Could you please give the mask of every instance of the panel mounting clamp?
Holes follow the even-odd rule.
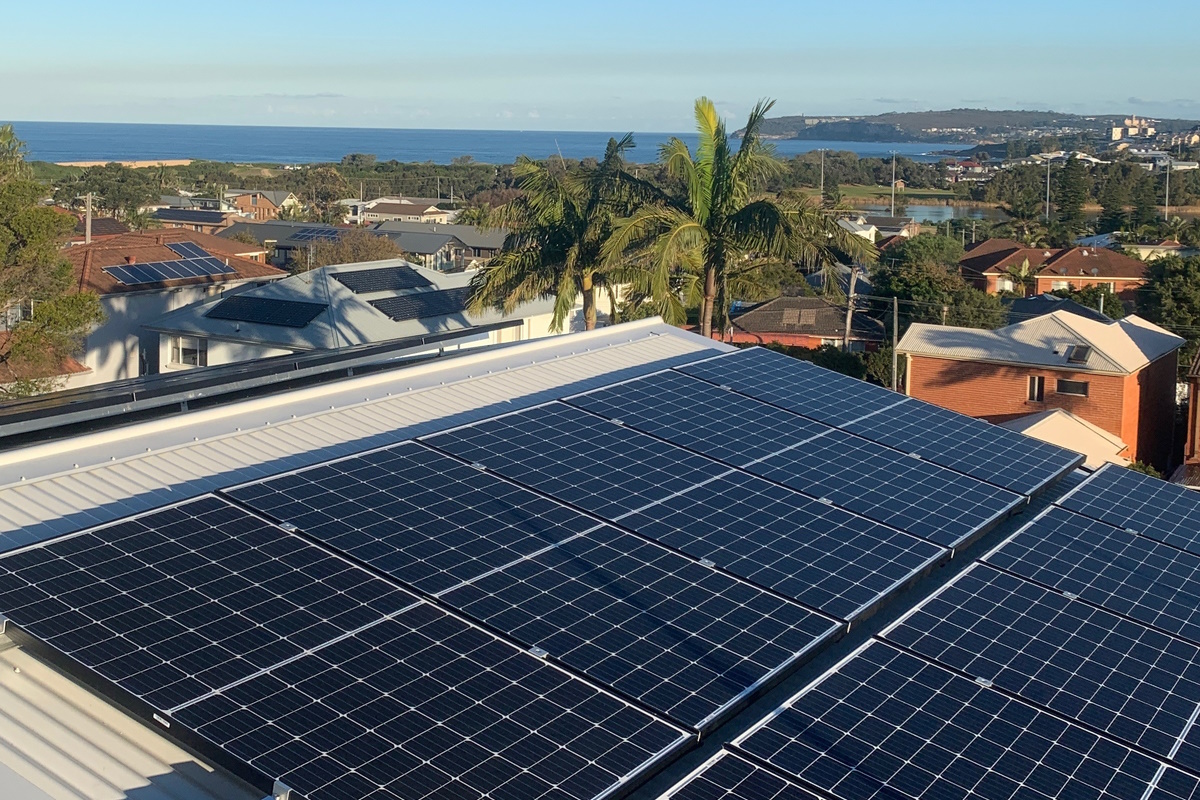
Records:
[[[272,788],[272,796],[263,800],[290,800],[292,789],[281,781],[276,779]]]

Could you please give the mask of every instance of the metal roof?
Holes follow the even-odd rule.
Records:
[[[0,453],[0,541],[30,542],[199,495],[215,489],[472,421],[731,349],[725,345],[681,331],[654,319],[582,333],[482,349],[446,362],[437,361],[212,408]]]
[[[0,700],[0,794],[7,800],[118,800],[125,797],[140,800],[259,800],[262,795],[218,771],[73,681],[57,670],[0,636]]]

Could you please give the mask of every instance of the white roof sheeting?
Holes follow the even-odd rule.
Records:
[[[1130,460],[1122,454],[1128,452],[1128,447],[1119,437],[1064,409],[1053,409],[1024,416],[998,424],[1000,426],[1082,454],[1087,458],[1083,466],[1087,469],[1096,469],[1109,461],[1125,467]]]
[[[911,326],[899,343],[898,352],[915,355],[1052,367],[1062,369],[1131,375],[1150,363],[1182,346],[1183,339],[1147,321],[1135,316],[1105,323],[1060,310],[995,330],[985,330],[918,323]],[[1083,363],[1069,363],[1070,345],[1088,345],[1092,349]]]
[[[199,760],[22,649],[10,646],[0,654],[0,795],[6,800],[112,800],[135,797],[139,800],[258,800],[262,796]]]
[[[731,347],[677,329],[654,319],[575,334],[471,351],[468,355],[397,369],[0,453],[0,542],[12,546],[99,524],[234,484],[473,421],[725,351]]]

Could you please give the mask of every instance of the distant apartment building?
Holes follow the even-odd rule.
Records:
[[[277,219],[284,210],[298,210],[302,205],[294,193],[286,190],[265,190],[231,189],[224,192],[224,198],[241,216],[259,222]]]
[[[910,396],[996,423],[1060,408],[1121,439],[1127,446],[1127,457],[1165,469],[1171,461],[1175,411],[1177,354],[1185,340],[1136,316],[1105,322],[1060,310],[992,331],[914,323],[896,348],[906,364],[906,391]]]
[[[1132,300],[1134,291],[1148,282],[1147,265],[1143,262],[1110,249],[1081,246],[1066,248],[1033,248],[1009,239],[990,239],[969,248],[959,262],[961,275],[969,282],[988,293],[1014,292],[1033,295],[1062,290],[1080,290],[1094,286],[1103,286],[1126,302]],[[1029,286],[1022,281],[1026,274]]]

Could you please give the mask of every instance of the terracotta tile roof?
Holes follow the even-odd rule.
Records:
[[[103,295],[142,290],[152,287],[167,287],[193,285],[259,278],[270,279],[285,277],[287,273],[274,267],[242,257],[238,254],[262,252],[261,248],[253,247],[234,241],[183,229],[163,229],[154,231],[127,234],[67,250],[64,254],[74,267],[79,288]],[[228,263],[235,271],[231,274],[173,280],[155,284],[124,285],[104,271],[104,267],[123,266],[131,262],[138,263],[177,260],[181,257],[165,245],[177,242],[190,242]]]
[[[74,358],[68,356],[53,370],[38,370],[14,369],[7,360],[0,361],[0,384],[8,384],[20,379],[53,377],[88,372],[90,368],[82,364]],[[0,331],[0,355],[7,356],[9,348],[10,331]]]
[[[1031,268],[1040,267],[1060,251],[1049,248],[1030,248],[1017,241],[1006,239],[989,239],[972,246],[960,260],[959,264],[963,273],[977,275],[992,273],[1004,273],[1011,267],[1019,266],[1028,258]]]
[[[100,217],[92,217],[92,237],[122,235],[130,232],[130,228],[124,223],[114,218]],[[75,234],[82,236],[86,234],[86,223],[84,219],[79,219],[74,230]]]
[[[1054,257],[1048,260],[1038,274],[1044,276],[1116,278],[1130,280],[1146,280],[1147,265],[1143,262],[1112,250],[1083,247],[1074,247],[1057,252]]]
[[[885,252],[899,246],[909,239],[899,235],[891,235],[882,239],[876,246],[878,252]]]

